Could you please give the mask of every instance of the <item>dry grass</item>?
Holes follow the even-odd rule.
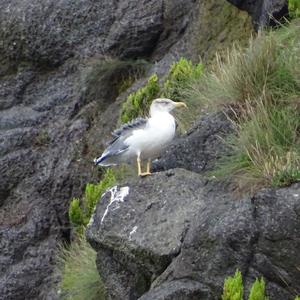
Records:
[[[84,237],[79,237],[68,247],[61,247],[59,257],[59,263],[60,269],[59,271],[62,275],[62,280],[60,284],[60,291],[61,299],[70,300],[105,300],[105,289],[97,271],[95,260],[96,262],[96,253],[87,242]]]
[[[226,156],[220,162],[216,175],[233,177],[240,189],[252,190],[262,186],[284,186],[300,180],[300,73],[299,69],[300,61],[300,24],[296,22],[287,27],[283,27],[275,31],[261,33],[257,38],[252,38],[247,49],[236,47],[230,52],[224,61],[218,58],[213,71],[205,75],[201,79],[193,83],[189,93],[189,97],[196,98],[203,107],[207,107],[213,110],[217,110],[223,107],[231,107],[234,117],[230,119],[235,125],[237,133],[226,141],[232,147],[233,153],[230,157]]]

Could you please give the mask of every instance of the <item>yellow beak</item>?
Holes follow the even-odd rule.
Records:
[[[178,108],[182,107],[187,108],[187,105],[183,102],[175,102],[175,107]]]

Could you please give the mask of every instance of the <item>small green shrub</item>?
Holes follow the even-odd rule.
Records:
[[[121,123],[126,123],[139,116],[148,116],[149,108],[153,100],[158,97],[164,97],[169,98],[175,101],[182,101],[186,102],[185,96],[186,90],[190,82],[199,78],[203,72],[203,65],[199,64],[193,65],[192,61],[182,58],[177,62],[173,63],[166,77],[162,89],[160,87],[157,75],[155,74],[150,77],[146,85],[135,92],[129,95],[122,107],[121,114]],[[195,119],[196,111],[194,109],[192,101],[187,103],[190,109],[186,111],[182,118],[177,118],[177,121],[182,124],[186,121],[189,123],[191,119]],[[187,126],[185,125],[181,127]]]
[[[300,1],[298,0],[288,0],[288,4],[289,14],[292,18],[295,18],[300,17]]]
[[[226,279],[224,285],[222,297],[222,300],[243,300],[243,295],[244,291],[242,279],[242,275],[241,275],[240,271],[237,270],[234,276]]]
[[[265,294],[265,283],[262,277],[260,280],[258,279],[257,278],[251,288],[248,300],[269,300],[269,299]]]
[[[191,61],[184,58],[181,58],[178,62],[174,62],[171,66],[170,70],[164,83],[162,96],[171,99],[175,101],[182,101],[184,96],[185,91],[191,81],[197,80],[202,76],[204,68],[202,64],[198,64],[194,65]]]
[[[125,102],[122,107],[121,114],[121,122],[126,123],[140,116],[148,116],[149,108],[153,99],[157,97],[160,91],[160,88],[157,75],[153,74],[149,79],[146,85],[135,92],[129,95],[129,96]]]
[[[87,184],[85,189],[85,193],[82,200],[82,204],[80,207],[80,200],[76,198],[72,199],[69,209],[69,218],[72,224],[76,227],[78,232],[81,233],[83,228],[87,225],[90,219],[96,205],[101,196],[107,189],[111,187],[116,183],[116,179],[114,173],[111,169],[107,169],[107,170],[102,180],[97,184]]]
[[[73,198],[70,204],[69,211],[69,218],[71,222],[72,222],[74,226],[80,226],[85,224],[86,223],[85,218],[83,211],[80,206],[80,199],[76,198]]]
[[[96,258],[96,253],[87,242],[84,237],[76,239],[69,247],[61,247],[58,258],[58,270],[61,275],[61,280],[59,288],[61,299],[68,300],[105,300],[105,288],[100,278],[95,264]]]
[[[238,269],[233,277],[229,277],[225,279],[223,291],[222,300],[243,300],[244,289],[242,280],[242,276],[239,270],[238,272]],[[265,283],[263,278],[259,279],[256,279],[251,288],[250,291],[249,295],[248,300],[269,300],[269,299],[266,295],[265,287]]]

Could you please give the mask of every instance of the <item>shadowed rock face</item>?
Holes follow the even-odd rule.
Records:
[[[228,119],[223,113],[217,113],[202,117],[200,121],[185,135],[175,140],[162,154],[159,160],[156,160],[153,165],[153,170],[154,172],[176,168],[183,168],[197,173],[212,170],[216,162],[227,150],[223,139],[229,134],[233,133],[232,123]]]
[[[118,104],[114,103],[117,93],[112,91],[113,87],[106,83],[97,99],[86,98],[88,87],[84,79],[89,67],[93,67],[93,60],[99,60],[104,55],[114,55],[123,58],[150,57],[159,42],[161,47],[156,56],[161,58],[166,50],[183,36],[193,1],[175,1],[183,9],[179,12],[166,14],[162,1],[74,1],[62,0],[30,1],[3,1],[0,5],[0,266],[0,299],[53,299],[57,297],[51,288],[55,279],[52,273],[55,262],[55,251],[58,241],[69,238],[70,230],[67,214],[69,202],[73,196],[80,196],[85,184],[99,178],[92,170],[92,162],[96,145],[100,154],[105,139],[115,125],[118,118]],[[97,144],[90,135],[97,136]],[[162,32],[166,32],[161,40]],[[173,31],[172,24],[176,24]]]
[[[276,24],[276,20],[280,20],[282,17],[287,16],[288,12],[288,5],[287,0],[256,0],[252,1],[248,0],[227,0],[231,3],[239,8],[248,12],[252,17],[253,23],[256,29],[258,29],[262,27]]]
[[[87,238],[98,254],[97,265],[112,299],[164,300],[169,299],[219,299],[225,278],[234,273],[237,268],[242,271],[247,291],[256,277],[264,277],[267,282],[267,292],[271,299],[285,300],[292,299],[300,284],[299,269],[300,259],[298,252],[300,241],[298,233],[300,229],[299,209],[300,183],[288,188],[276,190],[267,189],[250,198],[234,200],[222,185],[204,180],[201,175],[180,169],[169,170],[146,178],[133,180],[119,186],[118,191],[125,187],[130,190],[120,202],[116,193],[113,198],[109,191],[98,204],[95,213],[87,231]]]

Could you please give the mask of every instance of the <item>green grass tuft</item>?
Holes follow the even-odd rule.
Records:
[[[236,126],[237,132],[227,142],[232,147],[233,153],[230,157],[225,157],[220,161],[218,170],[215,175],[228,176],[233,176],[240,189],[243,190],[251,183],[252,188],[269,185],[276,186],[284,186],[300,180],[300,141],[299,137],[300,119],[300,111],[289,106],[283,107],[278,107],[274,105],[267,105],[262,101],[254,108],[248,104],[246,108],[247,113]]]
[[[300,94],[300,85],[299,68],[300,58],[298,54],[299,48],[299,25],[294,24],[289,27],[280,29],[276,32],[263,33],[256,38],[252,38],[247,49],[237,46],[230,51],[225,59],[217,58],[213,71],[202,76],[200,80],[195,81],[189,89],[189,97],[197,99],[201,105],[217,108],[226,104],[242,104],[246,101],[254,101],[264,95],[265,99],[272,101],[283,101],[288,97]]]
[[[269,300],[269,299],[265,294],[265,283],[263,278],[259,279],[261,280],[258,279],[257,278],[251,288],[248,300]]]
[[[84,228],[88,223],[90,219],[95,207],[101,196],[107,189],[113,186],[116,182],[116,178],[114,173],[111,169],[107,169],[107,170],[102,180],[97,184],[93,184],[87,183],[84,196],[82,200],[82,205],[80,205],[80,200],[76,198],[72,199],[69,209],[69,218],[71,222],[75,227],[78,233],[82,233]]]
[[[160,92],[160,88],[157,75],[153,74],[149,79],[146,85],[135,92],[129,95],[129,96],[125,102],[122,107],[121,114],[121,122],[126,123],[140,116],[147,116],[152,100],[156,98]]]
[[[222,300],[243,300],[244,289],[243,284],[241,272],[237,270],[234,276],[233,277],[229,277],[225,279],[223,291]],[[249,295],[248,300],[269,300],[269,299],[266,295],[265,287],[265,283],[263,278],[259,279],[256,279],[251,288],[250,291]]]
[[[290,17],[295,18],[299,18],[300,16],[300,1],[298,0],[288,0],[288,5],[289,13]]]
[[[59,288],[61,299],[68,300],[104,300],[106,299],[104,286],[100,278],[95,264],[96,258],[96,253],[82,236],[75,241],[68,247],[61,247],[58,258],[59,272],[61,273],[62,277]]]
[[[146,85],[129,95],[122,107],[120,119],[122,123],[126,123],[140,116],[147,116],[151,104],[154,99],[159,97],[172,99],[174,101],[182,101],[187,102],[185,97],[188,86],[191,81],[198,79],[203,75],[203,64],[198,64],[194,65],[192,61],[182,58],[177,62],[173,63],[166,77],[162,88],[159,84],[158,76],[155,74],[150,77]],[[188,123],[195,118],[196,113],[195,106],[195,102],[191,101],[187,103],[190,109],[183,114],[182,117],[177,118],[182,127],[186,127],[187,125],[183,123]]]
[[[227,139],[228,145],[233,149],[232,155],[222,158],[214,175],[220,176],[233,177],[239,189],[246,191],[255,191],[258,187],[269,186],[285,186],[300,180],[300,74],[299,70],[300,60],[300,25],[295,22],[274,32],[262,33],[255,39],[251,39],[249,47],[245,49],[236,47],[228,56],[225,61],[218,60],[214,71],[202,76],[198,81],[193,83],[189,96],[196,97],[203,105],[215,109],[222,107],[231,108],[232,113],[230,118],[236,128],[236,134]]]
[[[238,269],[233,277],[229,277],[225,280],[222,297],[222,300],[243,300],[244,289],[243,287],[242,276],[239,270],[238,272]]]
[[[181,57],[179,61],[172,64],[169,72],[164,83],[162,97],[170,98],[174,101],[183,101],[185,90],[188,86],[191,81],[197,80],[202,76],[204,68],[202,64],[198,64],[194,65],[191,61]]]

